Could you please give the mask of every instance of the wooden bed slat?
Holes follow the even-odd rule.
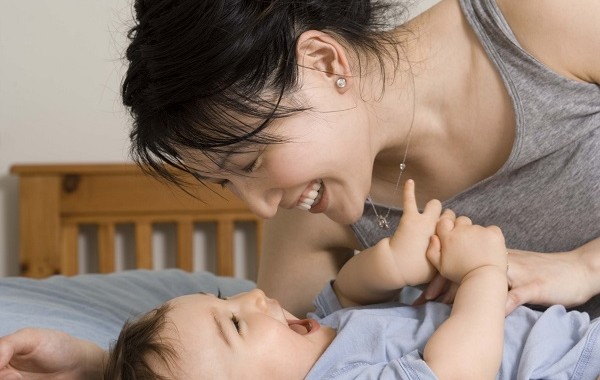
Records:
[[[99,269],[100,273],[110,273],[115,271],[115,225],[111,223],[103,223],[98,226],[98,242],[99,264]]]
[[[182,269],[189,271],[193,271],[193,258],[191,254],[193,251],[193,223],[190,221],[180,221],[177,225],[177,266]]]
[[[136,267],[142,269],[153,269],[152,244],[152,227],[150,223],[142,222],[135,224],[136,263]]]
[[[217,265],[217,274],[225,276],[233,276],[234,272],[233,255],[233,244],[234,224],[232,220],[228,218],[222,218],[217,224],[217,249],[222,253],[218,256]]]

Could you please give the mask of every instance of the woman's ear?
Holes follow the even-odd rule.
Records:
[[[352,85],[352,75],[348,58],[345,48],[334,38],[326,33],[314,30],[310,30],[301,34],[296,44],[297,62],[299,66],[307,69],[319,71],[324,74],[327,79],[331,81],[332,86],[336,86],[339,91],[345,92]],[[340,78],[344,80],[344,85],[340,86]]]

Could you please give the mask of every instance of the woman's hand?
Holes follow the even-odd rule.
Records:
[[[545,306],[559,304],[569,307],[581,305],[600,292],[600,237],[570,252],[558,253],[541,253],[509,249],[508,260],[509,264],[508,275],[510,290],[508,294],[506,309],[506,315],[510,314],[517,307],[526,303]],[[432,300],[447,303],[452,303],[456,293],[457,285],[449,281],[438,273],[418,298],[414,301],[413,305],[420,305]]]
[[[35,380],[40,379],[53,380],[101,379],[105,354],[101,348],[90,342],[75,338],[65,333],[56,330],[33,328],[26,328],[9,335],[0,338],[0,380]]]
[[[581,305],[600,292],[600,237],[570,252],[548,254],[515,250],[509,250],[509,267],[508,274],[510,289],[505,313],[510,314],[517,306],[527,303],[546,306],[557,304],[561,304],[567,307]]]

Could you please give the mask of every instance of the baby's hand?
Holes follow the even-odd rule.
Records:
[[[415,285],[431,280],[436,271],[425,258],[425,253],[428,248],[431,236],[435,234],[437,224],[440,219],[442,209],[441,202],[435,199],[428,202],[425,206],[422,213],[418,209],[415,196],[415,184],[413,180],[407,180],[403,190],[403,207],[404,211],[398,227],[390,239],[389,244],[396,257],[396,262],[406,284]],[[420,270],[407,270],[407,268],[422,268],[425,266],[430,266],[426,271]]]
[[[503,235],[500,229],[495,226],[485,227],[477,225],[473,225],[470,219],[465,217],[459,217],[454,221],[444,217],[438,222],[436,230],[437,236],[432,237],[432,246],[441,245],[441,249],[431,249],[427,250],[427,256],[430,261],[444,277],[459,284],[467,274],[479,268],[486,267],[496,267],[506,272],[507,260],[506,248]]]

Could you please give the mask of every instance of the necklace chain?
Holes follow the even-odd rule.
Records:
[[[406,168],[406,161],[411,139],[414,122],[415,110],[416,102],[414,90],[415,86],[414,81],[414,77],[412,77],[413,93],[413,102],[412,107],[413,109],[411,123],[407,134],[406,141],[406,146],[402,160],[399,166],[399,174],[396,181],[393,194],[393,198],[395,198],[400,185],[401,179],[404,172]],[[388,220],[389,215],[392,207],[389,205],[385,214],[380,214],[378,213],[371,196],[370,193],[367,198],[368,203],[370,204],[377,219],[378,226],[383,229],[389,229],[390,227]]]
[[[394,189],[393,196],[395,198],[400,184],[403,173],[406,168],[406,161],[408,150],[410,144],[410,140],[412,129],[412,123],[407,136],[407,143],[402,161],[399,166],[399,172]],[[391,211],[392,206],[389,206],[385,214],[379,215],[370,194],[367,199],[373,210],[377,219],[378,226],[383,229],[388,229],[390,228],[388,220],[388,217]]]

